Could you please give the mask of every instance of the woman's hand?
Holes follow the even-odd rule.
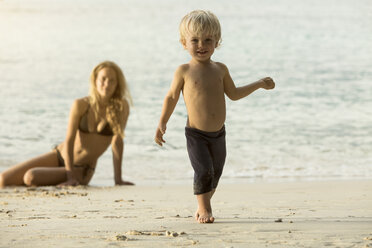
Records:
[[[127,181],[122,180],[115,182],[115,185],[136,185],[134,183]]]
[[[58,186],[78,186],[79,184],[79,183],[76,179],[72,178],[70,179],[69,179],[66,181],[57,185]]]

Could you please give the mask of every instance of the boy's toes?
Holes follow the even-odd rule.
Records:
[[[200,223],[213,223],[215,219],[214,218],[213,216],[209,215],[204,216],[204,215],[202,216],[197,213],[197,216],[195,216],[197,221]]]
[[[195,216],[196,221],[200,220],[199,219],[199,213],[197,212],[196,211]]]
[[[198,222],[201,223],[207,223],[207,218],[199,217]]]

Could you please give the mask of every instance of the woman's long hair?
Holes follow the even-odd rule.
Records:
[[[129,106],[132,105],[132,99],[128,87],[126,80],[122,71],[118,65],[111,61],[104,61],[99,64],[92,70],[90,78],[90,85],[91,83],[89,98],[90,104],[92,107],[97,119],[100,107],[99,102],[100,96],[97,90],[96,83],[97,76],[99,71],[104,68],[110,68],[114,70],[116,74],[117,80],[117,86],[106,108],[106,119],[113,131],[114,135],[118,135],[123,138],[124,137],[124,133],[121,127],[120,122],[121,117],[123,109],[123,100],[125,100]]]

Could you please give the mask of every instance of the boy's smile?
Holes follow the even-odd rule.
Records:
[[[188,35],[182,42],[183,45],[185,49],[189,52],[193,59],[198,60],[196,61],[203,62],[208,61],[213,54],[215,49],[217,45],[217,43],[213,37],[205,35],[197,36],[199,35]]]
[[[204,50],[198,50],[197,53],[198,54],[202,56],[208,53],[208,51]]]

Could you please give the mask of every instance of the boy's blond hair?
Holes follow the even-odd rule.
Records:
[[[184,43],[187,35],[193,34],[198,35],[209,35],[213,37],[216,41],[216,48],[221,44],[221,29],[219,21],[217,17],[213,13],[209,11],[199,10],[195,10],[185,15],[182,20],[179,27],[180,35],[180,43]]]

